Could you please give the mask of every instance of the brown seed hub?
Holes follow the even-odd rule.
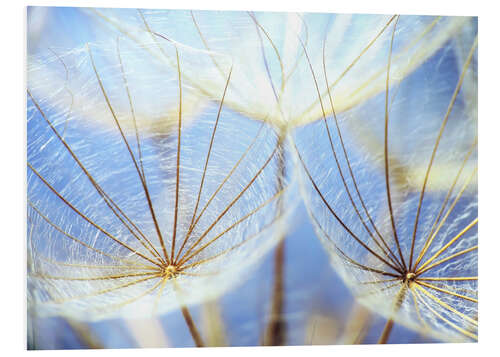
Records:
[[[413,282],[415,280],[416,276],[416,274],[412,272],[408,272],[405,277],[405,281],[408,282]]]
[[[169,277],[171,277],[175,276],[178,272],[177,267],[173,265],[169,265],[165,268],[164,269],[164,274],[168,276]]]

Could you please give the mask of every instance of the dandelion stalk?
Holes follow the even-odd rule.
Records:
[[[285,296],[284,291],[285,250],[285,238],[281,238],[274,254],[274,280],[271,313],[267,328],[264,344],[268,346],[280,346],[285,344],[286,338],[286,322],[283,316],[283,309]],[[283,146],[282,143],[279,147],[278,160],[278,192],[283,190],[283,182],[282,178],[285,174],[285,162]],[[282,208],[282,201],[280,200],[279,204],[278,215],[281,214]]]
[[[270,346],[280,346],[285,344],[286,340],[286,322],[283,316],[284,302],[285,297],[284,290],[284,281],[286,238],[283,237],[276,248],[274,258],[274,280],[271,307],[271,312],[264,339],[264,344]],[[283,144],[281,143],[278,150],[277,187],[278,192],[283,191],[283,179],[285,176],[285,153]],[[280,215],[282,211],[282,200],[280,200],[277,215]]]
[[[271,311],[266,333],[264,344],[270,346],[280,346],[285,344],[286,338],[286,322],[283,316],[284,298],[285,300],[284,287],[284,277],[285,255],[285,240],[283,239],[276,248],[274,259],[274,282],[273,287]]]
[[[393,325],[394,327],[394,322],[393,318],[390,318],[386,323],[380,337],[378,341],[378,344],[386,344],[392,331]],[[394,303],[393,314],[397,313],[400,308],[406,293],[407,289],[407,287],[405,283],[400,289],[400,290],[396,296]]]
[[[391,332],[394,324],[394,320],[393,319],[389,319],[386,323],[377,343],[380,344],[386,344],[390,335]]]
[[[205,346],[200,334],[197,328],[187,307],[182,305],[181,310],[182,314],[191,334],[195,343],[197,347],[203,347]]]

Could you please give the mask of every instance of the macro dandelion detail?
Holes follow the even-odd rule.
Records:
[[[128,338],[120,335],[118,346],[183,346],[286,345],[330,343],[349,344],[398,342],[390,332],[396,324],[408,328],[403,342],[474,341],[478,339],[477,88],[477,18],[467,17],[133,9],[29,8],[28,12],[27,105],[27,275],[28,326],[54,319],[69,326],[85,348],[113,347],[103,330],[116,324],[137,343],[123,342]],[[180,336],[175,314],[179,316],[186,336]],[[383,318],[386,325],[379,330],[375,323]]]
[[[327,100],[320,99],[324,108],[323,120],[296,129],[294,134],[297,163],[302,169],[301,181],[307,206],[318,235],[331,255],[332,262],[360,302],[386,317],[388,322],[379,341],[386,342],[394,321],[446,341],[477,339],[477,100],[476,82],[477,39],[458,34],[410,76],[392,81],[394,49],[406,44],[398,39],[398,16],[390,24],[386,58],[385,91],[356,107],[341,113],[335,112],[335,89],[329,90],[330,78],[326,67],[316,69],[311,65],[311,74],[317,86],[317,96],[321,98],[320,85],[327,88]],[[348,123],[358,117],[359,132]],[[474,31],[474,23],[465,24],[464,30]],[[468,46],[467,54],[463,56],[463,45]],[[457,50],[460,54],[459,61],[454,57]],[[418,100],[412,100],[412,94],[418,95]],[[324,139],[311,141],[312,137]]]
[[[294,126],[318,120],[322,117],[321,105],[311,78],[307,57],[314,66],[320,68],[325,65],[332,80],[330,87],[335,87],[337,101],[336,110],[340,112],[353,107],[385,89],[384,70],[387,62],[385,56],[389,47],[390,31],[386,30],[395,19],[393,15],[347,15],[342,14],[296,13],[232,12],[153,10],[130,11],[126,9],[95,9],[87,11],[91,18],[116,32],[130,36],[131,29],[147,28],[176,39],[189,46],[228,55],[232,58],[235,71],[231,85],[235,89],[227,94],[226,105],[256,120],[265,120],[282,126],[284,122]],[[405,44],[394,49],[393,66],[397,71],[391,79],[403,78],[414,70],[453,36],[462,30],[468,18],[460,17],[405,16],[399,20],[399,36]],[[328,49],[328,56],[322,56],[324,41]],[[322,93],[322,100],[326,101],[328,93],[325,89]],[[216,95],[210,88],[202,88],[209,93]],[[218,58],[214,57],[212,60],[217,67]],[[325,107],[326,114],[330,114],[330,109]]]
[[[192,61],[202,61],[209,53],[188,48],[156,34],[157,41],[139,45],[121,38],[110,44],[91,44],[66,54],[48,53],[48,57],[31,59],[28,74],[28,227],[30,306],[40,315],[58,314],[82,320],[93,320],[118,316],[149,316],[215,298],[248,275],[251,266],[279,241],[281,230],[293,203],[288,197],[290,181],[281,175],[278,147],[285,144],[268,124],[251,122],[223,106],[232,72],[231,64],[228,60],[218,102],[199,99],[193,106],[194,90],[183,81],[193,75],[200,82],[212,74],[206,70],[198,73]],[[52,75],[65,77],[64,86],[56,89],[50,79]]]

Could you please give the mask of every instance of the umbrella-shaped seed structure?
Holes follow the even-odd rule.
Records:
[[[390,27],[386,57],[385,91],[341,114],[335,114],[335,90],[327,90],[331,82],[327,67],[310,67],[311,81],[316,85],[318,99],[325,88],[329,94],[322,102],[323,120],[297,128],[294,133],[297,163],[302,169],[301,179],[304,197],[318,236],[331,255],[332,263],[356,296],[363,304],[390,320],[380,340],[386,341],[393,321],[446,341],[477,340],[477,222],[477,26],[473,20],[410,76],[392,82],[394,49],[405,45],[404,37],[398,39],[398,16]],[[382,144],[375,147],[356,139],[366,133]],[[344,128],[356,117],[361,119],[349,132]],[[328,56],[328,48],[324,44],[323,55]],[[410,174],[413,170],[418,172],[415,178]]]
[[[45,57],[29,58],[28,83],[28,307],[43,316],[60,315],[82,320],[97,320],[112,317],[141,317],[164,313],[173,309],[215,298],[242,280],[259,259],[277,243],[294,203],[289,194],[292,174],[284,175],[278,148],[284,144],[270,125],[249,120],[224,106],[232,76],[231,60],[218,58],[219,68],[202,64],[217,54],[189,48],[158,34],[142,32],[149,40],[138,43],[123,37],[109,43],[93,44],[65,53],[49,51]],[[193,80],[220,85],[218,101],[200,97],[200,92],[188,83]],[[190,111],[191,103],[206,102],[202,109]],[[99,115],[98,122],[88,119]]]

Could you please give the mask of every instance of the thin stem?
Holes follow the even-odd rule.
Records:
[[[384,327],[383,331],[377,343],[380,344],[386,344],[390,335],[391,332],[394,324],[394,320],[393,319],[389,319],[386,323]]]
[[[284,91],[285,79],[285,75],[283,63],[280,55],[278,50],[276,46],[267,32],[261,24],[257,20],[255,16],[252,12],[248,12],[249,15],[254,22],[256,26],[257,34],[259,38],[260,42],[261,52],[268,79],[273,91],[278,106],[280,106],[280,99]],[[281,77],[280,95],[277,94],[272,78],[268,62],[265,55],[265,51],[263,41],[259,29],[263,32],[266,37],[271,45],[276,55],[278,61],[280,65]]]
[[[153,312],[154,314],[157,310],[160,300],[162,293],[168,280],[167,275],[165,275],[162,279],[161,285],[156,297],[155,300],[153,308]]]
[[[274,280],[271,311],[266,333],[264,344],[268,346],[279,346],[284,345],[286,338],[286,323],[283,318],[284,296],[284,273],[285,251],[285,240],[283,239],[277,246],[274,258]]]
[[[418,280],[420,281],[424,280],[422,281],[471,281],[478,280],[478,277],[476,276],[474,277],[419,277]]]
[[[163,279],[158,279],[158,281],[151,287],[144,291],[140,294],[124,301],[120,302],[121,303],[110,304],[98,308],[97,310],[108,312],[112,311],[117,310],[138,300],[151,293],[155,290],[163,283]],[[161,278],[161,274],[158,274],[154,277]]]
[[[265,345],[277,346],[284,345],[286,341],[286,323],[283,317],[283,312],[285,296],[284,292],[285,252],[285,238],[280,236],[281,240],[276,249],[274,259],[274,283],[273,290],[271,311],[264,342]],[[280,193],[283,189],[283,180],[285,176],[285,154],[283,144],[280,144],[278,156],[277,179],[277,189]],[[281,215],[283,202],[281,199],[278,203],[278,208],[277,215]]]
[[[416,293],[414,290],[415,289],[412,285],[410,288],[410,290],[415,308],[417,315],[418,318],[420,322],[425,329],[429,329],[429,327],[427,323],[424,320],[420,312],[419,304],[418,303]]]
[[[209,46],[207,41],[201,30],[192,10],[190,12],[192,20],[203,44],[207,51],[213,63],[219,72],[221,76],[225,77],[225,74],[223,70],[215,58],[212,50]],[[237,91],[238,91],[238,88],[231,88],[233,91],[233,89]]]
[[[64,86],[66,90],[69,94],[71,98],[71,102],[67,113],[64,122],[64,126],[62,136],[64,139],[66,131],[68,122],[68,121],[72,112],[74,103],[74,96],[73,92],[69,89],[68,85],[69,79],[69,73],[68,68],[64,61],[63,60],[53,49],[49,47],[48,49],[56,56],[63,66],[65,71],[65,84]]]
[[[183,293],[177,282],[175,278],[172,281],[174,289],[176,292],[178,301],[181,307],[181,311],[193,339],[197,347],[204,347],[205,345],[202,338],[190,313],[189,310],[183,301]]]
[[[43,279],[57,280],[80,281],[86,281],[107,280],[111,280],[143,276],[148,276],[156,274],[160,271],[158,270],[152,270],[151,272],[139,273],[121,274],[104,276],[84,277],[74,277],[56,276],[41,274],[31,274],[30,276]]]
[[[205,346],[200,334],[196,326],[188,309],[184,304],[181,308],[182,313],[186,323],[188,327],[192,337],[197,347],[203,347]]]
[[[117,53],[120,65],[122,77],[126,91],[132,117],[136,139],[137,145],[137,150],[139,159],[139,163],[144,181],[145,181],[145,175],[143,163],[142,152],[140,141],[139,133],[137,125],[137,121],[134,107],[128,83],[127,76],[126,76],[119,45],[119,36],[116,40],[117,46]]]
[[[378,341],[378,344],[386,344],[387,342],[393,327],[394,323],[394,321],[392,317],[386,322],[386,324]],[[393,314],[397,313],[401,306],[406,293],[407,288],[407,284],[403,284],[403,285],[396,296],[394,303]]]

